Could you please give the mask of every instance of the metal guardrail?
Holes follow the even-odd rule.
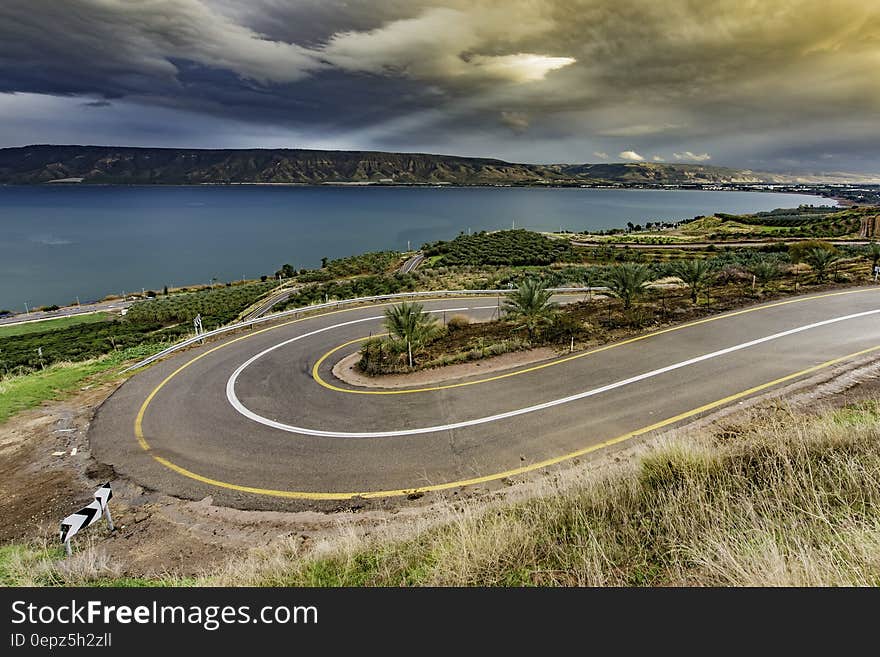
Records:
[[[512,289],[487,289],[485,290],[452,290],[409,292],[347,299],[297,308],[279,312],[221,327],[181,341],[126,368],[122,373],[142,368],[179,350],[212,337],[255,325],[301,314],[349,305],[398,299],[467,296],[492,296],[511,294]],[[592,291],[608,289],[604,287],[559,287],[546,289],[558,293],[588,293]]]

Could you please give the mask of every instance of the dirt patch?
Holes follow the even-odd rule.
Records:
[[[79,393],[64,401],[45,404],[38,408],[17,414],[0,426],[0,512],[5,520],[0,525],[0,541],[13,541],[36,534],[51,535],[58,531],[58,524],[63,517],[90,501],[91,488],[98,480],[86,474],[95,468],[89,452],[86,430],[94,407],[110,394],[116,384],[111,383],[98,386],[85,386]],[[112,468],[95,473],[105,481],[113,478]]]
[[[556,351],[548,346],[529,350],[508,353],[475,361],[450,365],[439,368],[418,371],[409,373],[372,376],[365,375],[357,369],[356,364],[360,358],[360,353],[352,354],[340,360],[332,369],[332,373],[340,380],[355,386],[378,388],[398,388],[437,383],[478,375],[498,372],[553,359],[558,355]]]

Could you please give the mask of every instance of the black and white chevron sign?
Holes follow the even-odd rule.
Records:
[[[107,503],[112,497],[112,491],[109,483],[100,487],[94,494],[94,501],[78,511],[61,520],[60,539],[70,554],[70,539],[82,529],[89,526],[100,519],[102,515],[106,515],[110,529],[113,530],[113,523]]]
[[[95,499],[99,501],[101,505],[102,510],[106,510],[108,501],[112,498],[112,490],[109,483],[103,485],[96,491],[94,495]]]

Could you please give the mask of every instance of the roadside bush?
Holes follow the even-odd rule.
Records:
[[[401,253],[394,251],[383,251],[379,252],[371,252],[329,261],[324,271],[332,278],[348,277],[357,275],[393,273],[402,263],[403,257]]]
[[[581,257],[574,252],[569,241],[561,239],[552,239],[538,233],[518,229],[491,233],[481,232],[471,235],[460,235],[452,241],[441,241],[424,245],[423,251],[427,257],[441,256],[440,261],[443,265],[546,265],[560,261],[580,261]]]
[[[82,323],[62,328],[0,338],[0,364],[5,372],[25,372],[43,368],[58,362],[76,362],[98,357],[111,352],[133,348],[147,342],[160,342],[174,339],[190,330],[184,327],[163,328],[159,322],[136,323],[124,319],[91,323]]]
[[[464,315],[456,314],[450,317],[447,323],[447,329],[453,332],[459,330],[464,327],[468,326],[470,323],[470,318]]]
[[[208,330],[218,327],[233,320],[245,309],[278,285],[273,281],[257,283],[250,283],[158,298],[137,302],[129,308],[126,319],[135,323],[157,323],[165,325],[176,322],[190,323],[197,314],[201,314],[204,328]]]
[[[337,281],[316,285],[309,286],[290,296],[286,302],[275,306],[272,310],[276,311],[322,303],[328,300],[336,300],[369,296],[377,296],[412,291],[418,288],[418,279],[411,274],[377,275],[366,276],[349,280]]]
[[[779,264],[770,260],[757,261],[748,271],[754,276],[757,283],[765,288],[769,283],[778,278],[781,274],[781,269]]]
[[[808,254],[815,249],[827,251],[834,254],[838,253],[838,249],[833,245],[827,242],[819,240],[808,240],[791,244],[788,250],[789,256],[792,262],[796,263],[805,262]]]
[[[720,285],[727,285],[741,283],[746,283],[751,281],[751,274],[744,269],[735,265],[726,265],[719,269],[716,275],[716,282]]]
[[[572,337],[576,340],[582,340],[589,337],[589,327],[578,318],[566,312],[559,312],[554,315],[551,322],[546,328],[544,332],[544,336],[546,340],[552,343],[563,343],[568,342]]]

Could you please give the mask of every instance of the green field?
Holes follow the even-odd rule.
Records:
[[[75,363],[59,363],[49,366],[42,370],[17,376],[7,376],[0,379],[0,426],[15,413],[35,407],[45,401],[61,399],[78,388],[85,380],[94,375],[109,371],[128,360],[145,357],[168,345],[164,343],[150,343],[114,352],[101,357]]]
[[[110,317],[110,313],[104,312],[93,313],[40,321],[35,321],[5,326],[0,326],[0,337],[9,337],[60,329],[80,324],[91,324],[105,321]]]

